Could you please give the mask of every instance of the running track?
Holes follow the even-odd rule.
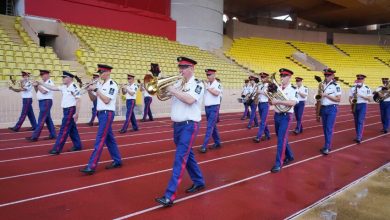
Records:
[[[322,125],[314,120],[314,108],[307,108],[304,117],[304,133],[297,136],[291,134],[289,138],[296,160],[277,174],[269,174],[275,158],[276,140],[271,112],[268,120],[272,134],[272,140],[256,144],[251,141],[257,132],[257,128],[247,130],[247,121],[240,121],[241,113],[221,114],[221,121],[218,125],[223,145],[221,149],[199,154],[197,151],[203,141],[206,123],[202,121],[201,128],[195,144],[194,150],[208,187],[200,193],[187,195],[183,191],[192,184],[186,173],[178,192],[178,198],[172,208],[162,208],[156,205],[154,198],[162,195],[170,177],[174,154],[171,123],[167,117],[153,122],[140,123],[140,131],[121,134],[117,133],[123,122],[115,122],[113,126],[123,159],[124,165],[121,169],[105,171],[104,166],[110,162],[108,151],[104,150],[97,172],[91,176],[85,176],[78,171],[88,161],[95,138],[97,127],[90,127],[80,124],[78,127],[84,147],[83,151],[71,153],[66,152],[71,146],[71,142],[67,142],[61,155],[52,157],[47,154],[55,140],[42,140],[31,143],[25,142],[24,137],[31,135],[31,130],[15,133],[0,129],[0,219],[124,219],[128,218],[145,219],[282,219],[300,210],[375,169],[390,161],[390,137],[379,132],[381,128],[378,105],[369,105],[364,134],[363,144],[357,145],[351,140],[356,136],[349,105],[340,107],[335,127],[334,146],[332,153],[326,157],[321,156],[319,151],[323,143]],[[48,136],[48,131],[43,130],[41,137]],[[294,121],[289,129],[296,127]]]

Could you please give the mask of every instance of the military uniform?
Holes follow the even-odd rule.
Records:
[[[124,124],[121,130],[119,131],[122,133],[126,132],[130,122],[131,120],[133,131],[138,131],[138,128],[136,118],[134,112],[135,105],[136,101],[136,93],[138,89],[138,85],[134,83],[130,84],[132,85],[127,85],[125,89],[126,93],[125,95],[126,97],[126,105],[127,109],[126,114],[126,119]],[[128,77],[133,77],[134,79],[134,75],[128,74]],[[134,93],[133,95],[130,95],[129,92]]]
[[[382,131],[383,133],[387,133],[389,128],[390,122],[390,97],[389,97],[381,101],[380,102],[380,110],[381,120],[383,128]],[[379,86],[376,90],[376,92],[379,92],[383,90],[384,89],[388,89],[384,86]],[[389,79],[387,78],[382,78],[382,82],[386,85],[387,84]]]
[[[297,87],[299,86],[296,87],[298,95],[298,104],[294,106],[294,111],[296,122],[297,122],[296,127],[294,131],[295,134],[298,134],[303,132],[302,120],[305,106],[305,102],[307,101],[308,95],[308,89],[307,87],[302,85],[303,86]],[[296,77],[296,81],[298,82],[303,80],[302,78],[298,77]],[[307,96],[302,96],[298,93],[302,93],[306,95]]]
[[[263,134],[264,134],[265,139],[268,140],[270,139],[270,132],[267,123],[267,119],[269,111],[269,100],[266,94],[268,87],[268,83],[263,83],[258,87],[258,91],[259,95],[258,98],[259,100],[258,107],[260,119],[260,123],[257,135],[254,140],[255,142],[259,142]],[[265,77],[269,76],[268,75],[267,73],[261,73],[260,76]]]

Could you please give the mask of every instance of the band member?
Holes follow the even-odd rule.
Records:
[[[39,107],[40,111],[39,114],[37,127],[34,131],[31,137],[25,138],[30,141],[37,141],[40,135],[44,125],[46,123],[47,127],[49,131],[49,137],[45,138],[46,140],[55,139],[56,135],[55,127],[53,121],[51,117],[51,109],[53,102],[53,92],[50,90],[38,84],[34,84],[34,88],[37,94],[37,99],[39,103]],[[55,86],[53,82],[50,78],[50,72],[47,70],[40,70],[40,75],[43,83],[47,84],[51,86]]]
[[[271,103],[273,105],[277,105],[291,107],[287,112],[281,112],[276,108],[274,109],[275,113],[274,117],[275,125],[275,129],[277,137],[277,151],[275,163],[271,170],[272,173],[276,173],[280,171],[283,165],[286,165],[293,161],[294,159],[293,153],[290,147],[288,140],[289,128],[292,116],[293,111],[293,106],[298,103],[298,99],[296,89],[291,85],[290,81],[293,71],[283,68],[279,70],[281,81],[281,89],[287,98],[287,100],[272,100]]]
[[[15,88],[9,87],[9,89],[15,92],[20,92],[21,94],[23,106],[22,107],[22,111],[20,116],[17,122],[14,127],[10,127],[7,129],[14,131],[14,132],[18,132],[22,125],[27,115],[31,125],[31,130],[35,130],[37,126],[36,118],[35,117],[32,106],[32,89],[33,87],[29,80],[30,80],[30,73],[22,71],[21,73],[22,75],[22,79],[19,83],[21,84],[20,88]]]
[[[320,151],[323,155],[328,155],[331,150],[333,131],[334,126],[338,109],[338,105],[341,99],[341,89],[334,79],[334,75],[337,71],[328,68],[323,71],[325,77],[325,81],[323,83],[323,90],[321,94],[321,106],[320,115],[322,120],[324,136],[325,138],[325,143],[323,147]]]
[[[127,106],[126,118],[125,122],[123,126],[119,132],[121,133],[125,133],[126,132],[130,122],[131,120],[133,131],[138,131],[137,121],[136,120],[134,112],[134,108],[136,103],[136,93],[138,89],[138,86],[134,81],[135,76],[132,74],[127,74],[128,84],[124,87],[122,89],[122,94],[126,96],[126,108]]]
[[[244,85],[242,90],[241,97],[244,98],[249,94],[250,94],[250,88],[251,88],[249,79],[247,79],[243,82],[245,82],[245,85]],[[250,116],[249,105],[245,102],[243,102],[244,108],[244,112],[242,118],[241,116],[241,120],[245,120],[246,118],[250,118]]]
[[[366,76],[362,74],[358,74],[357,76],[356,74],[357,79],[355,85],[351,87],[349,94],[349,101],[353,106],[353,113],[355,125],[356,134],[356,138],[353,140],[356,141],[359,145],[361,142],[364,128],[364,124],[367,108],[367,104],[371,99],[372,93],[370,88],[366,85],[364,83]],[[356,96],[357,99],[355,104],[353,104],[353,100]]]
[[[256,114],[257,102],[259,100],[252,100],[250,103],[250,111],[251,109],[250,119],[247,128],[250,129],[251,129],[253,121],[254,123],[254,127],[258,127],[258,122]],[[257,86],[258,78],[251,76],[250,79],[250,86],[249,90],[250,94],[254,92],[257,88]]]
[[[163,197],[156,198],[155,201],[166,207],[171,206],[176,197],[176,192],[178,187],[182,180],[184,169],[187,169],[189,175],[193,182],[192,186],[185,191],[188,193],[192,193],[201,190],[205,187],[205,182],[192,150],[192,148],[199,130],[199,123],[201,119],[201,110],[202,100],[204,93],[204,87],[202,82],[195,79],[194,66],[196,65],[196,61],[183,57],[178,57],[178,65],[180,73],[185,79],[186,83],[182,90],[177,89],[181,82],[176,82],[178,83],[174,86],[167,87],[172,96],[171,118],[173,122],[174,132],[174,142],[176,145],[176,150],[174,163],[172,173],[172,175],[165,193]]]
[[[214,141],[214,145],[213,143],[212,149],[216,149],[221,147],[221,142],[217,127],[217,119],[219,114],[219,110],[221,101],[222,88],[220,83],[215,79],[216,70],[210,69],[206,69],[207,82],[205,84],[205,94],[204,98],[205,102],[205,109],[207,121],[207,128],[203,144],[199,151],[202,153],[206,153],[209,140],[212,135]]]
[[[390,97],[387,98],[386,98],[382,101],[380,101],[380,108],[381,120],[383,127],[382,131],[380,132],[387,133],[389,128],[390,122]],[[380,97],[383,97],[383,94],[381,92],[385,91],[389,92],[389,78],[382,78],[382,80],[383,86],[379,86],[376,90]]]
[[[96,109],[97,103],[97,99],[93,98],[97,95],[93,92],[92,93],[88,93],[89,97],[93,104],[92,111],[91,119],[90,120],[87,124],[90,126],[92,126],[94,125],[94,121],[97,115],[97,111]],[[99,75],[98,73],[93,73],[92,80],[97,81],[98,81],[100,76]],[[99,84],[99,82],[96,83]]]
[[[308,95],[308,88],[302,84],[303,78],[299,77],[295,77],[297,86],[296,88],[298,96],[298,100],[299,102],[298,104],[294,106],[294,110],[295,118],[297,123],[294,132],[296,135],[302,133],[303,131],[302,121],[304,109],[305,107],[305,103],[307,99]]]
[[[258,105],[260,120],[260,124],[259,129],[257,135],[253,140],[255,143],[259,143],[261,138],[264,132],[264,136],[263,140],[269,140],[270,138],[270,132],[267,125],[267,120],[269,109],[269,100],[267,96],[265,95],[268,88],[268,83],[269,79],[268,78],[269,74],[262,72],[260,75],[262,83],[259,86],[257,91],[259,95],[258,97],[259,101]]]
[[[35,85],[42,86],[50,90],[55,91],[61,91],[62,95],[61,107],[63,108],[63,117],[61,127],[53,147],[49,154],[56,155],[60,154],[63,148],[69,135],[73,143],[73,147],[68,151],[79,151],[82,149],[82,145],[78,131],[76,123],[78,119],[80,107],[80,94],[79,96],[80,89],[73,82],[74,77],[79,81],[78,77],[67,71],[63,71],[62,80],[64,84],[58,87],[41,82],[36,82]]]
[[[121,157],[112,129],[112,123],[114,119],[115,113],[115,106],[118,93],[118,87],[116,83],[110,77],[112,67],[107,65],[98,64],[98,73],[100,74],[100,78],[104,81],[102,84],[98,85],[93,84],[88,87],[88,92],[90,93],[95,92],[96,94],[95,98],[97,99],[97,114],[99,122],[95,145],[91,156],[87,166],[79,171],[90,175],[94,173],[98,164],[103,148],[105,143],[107,147],[113,162],[104,168],[109,169],[120,168],[122,165],[122,161]]]
[[[145,122],[147,121],[147,117],[149,117],[149,121],[153,121],[154,120],[153,117],[152,112],[150,107],[152,102],[152,97],[144,87],[146,86],[143,83],[140,88],[144,98],[144,109],[143,120],[142,118],[141,122]]]

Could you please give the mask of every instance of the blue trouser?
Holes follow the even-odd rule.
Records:
[[[146,120],[147,116],[148,116],[150,120],[153,120],[153,116],[150,108],[152,101],[152,97],[144,97],[144,112],[143,119]]]
[[[22,111],[20,116],[15,126],[14,127],[15,130],[18,131],[22,125],[27,115],[33,130],[34,129],[35,129],[37,125],[36,119],[33,111],[32,104],[32,98],[23,98],[23,102]]]
[[[45,123],[46,123],[48,129],[50,134],[49,133],[49,137],[54,138],[56,137],[56,133],[53,121],[52,120],[50,110],[51,112],[52,103],[53,103],[52,99],[47,99],[43,100],[39,100],[39,107],[40,111],[39,114],[37,127],[34,131],[32,135],[33,140],[34,139],[39,138],[41,132]]]
[[[275,125],[275,129],[277,137],[277,152],[276,156],[275,165],[277,167],[282,167],[283,165],[283,157],[290,159],[294,158],[292,151],[288,142],[289,127],[291,119],[291,113],[275,113],[274,117]]]
[[[99,160],[102,153],[103,147],[105,143],[111,156],[111,157],[116,164],[121,164],[121,157],[116,140],[115,139],[112,129],[112,124],[114,119],[115,113],[114,111],[99,111],[97,115],[98,116],[99,124],[96,140],[92,154],[88,163],[88,167],[94,170],[96,169]]]
[[[325,106],[321,106],[321,108],[320,113],[323,127],[323,131],[325,139],[325,143],[323,148],[326,149],[330,150],[331,148],[335,122],[338,109],[337,110],[337,105],[329,105]]]
[[[133,99],[127,99],[126,102],[127,109],[126,114],[126,119],[124,124],[121,130],[124,131],[126,131],[129,125],[130,121],[131,121],[133,129],[134,130],[138,130],[138,128],[134,112],[135,102],[137,100]]]
[[[257,138],[261,138],[262,134],[264,133],[267,138],[271,137],[270,136],[270,132],[268,128],[267,122],[267,118],[269,110],[269,103],[267,102],[259,102],[258,106],[260,119],[261,120],[260,122],[259,129],[257,134]]]
[[[76,123],[75,122],[73,116],[76,112],[76,108],[77,107],[73,106],[68,108],[63,108],[63,117],[61,127],[52,150],[56,150],[57,152],[61,152],[65,144],[67,138],[69,135],[73,143],[73,145],[76,149],[80,149],[83,147],[82,146]]]
[[[97,99],[96,99],[93,101],[92,114],[91,118],[89,122],[90,123],[92,124],[94,121],[97,115],[97,109],[96,111],[97,103]]]
[[[242,117],[243,119],[247,117],[250,113],[249,112],[249,105],[248,105],[245,103],[243,103],[244,107],[244,112]]]
[[[202,146],[203,148],[207,147],[210,137],[212,136],[214,140],[215,144],[220,144],[220,138],[217,127],[217,120],[219,113],[219,105],[213,105],[211,106],[205,106],[205,109],[207,121],[207,128],[203,145]]]
[[[176,197],[176,192],[179,185],[181,183],[184,171],[184,168],[186,168],[189,175],[195,185],[204,185],[205,183],[201,172],[194,155],[192,148],[199,130],[199,122],[190,122],[188,123],[174,123],[174,141],[176,148],[175,158],[172,171],[172,175],[165,193],[165,197],[173,201]]]
[[[294,111],[296,122],[297,122],[295,130],[297,133],[301,133],[303,132],[302,119],[305,105],[305,101],[299,101],[294,107]]]
[[[381,120],[381,122],[382,120],[383,130],[387,131],[388,127],[389,129],[390,121],[390,101],[383,101],[381,102],[380,103]]]
[[[362,137],[364,129],[364,124],[366,113],[367,108],[367,104],[365,103],[358,103],[360,104],[356,104],[356,108],[354,114],[354,118],[356,134],[356,139],[358,140],[362,140]]]
[[[251,110],[250,119],[248,125],[248,127],[252,126],[252,125],[253,120],[256,127],[258,124],[258,122],[256,112],[257,104],[253,102],[252,103],[250,106]]]

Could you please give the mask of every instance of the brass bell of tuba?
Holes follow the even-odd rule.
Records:
[[[145,90],[151,95],[156,95],[157,97],[160,101],[164,101],[168,100],[172,97],[166,89],[170,86],[173,85],[178,81],[181,80],[181,85],[179,89],[181,89],[184,85],[184,77],[180,75],[163,77],[159,77],[147,74],[144,78],[144,82]]]
[[[283,92],[279,86],[277,80],[276,82],[275,75],[276,74],[275,72],[271,75],[270,80],[271,82],[269,83],[268,88],[265,94],[269,99],[269,100],[273,101],[271,100],[287,101],[288,99]],[[287,112],[293,107],[289,106],[279,105],[275,105],[275,108],[279,110],[281,112]]]

